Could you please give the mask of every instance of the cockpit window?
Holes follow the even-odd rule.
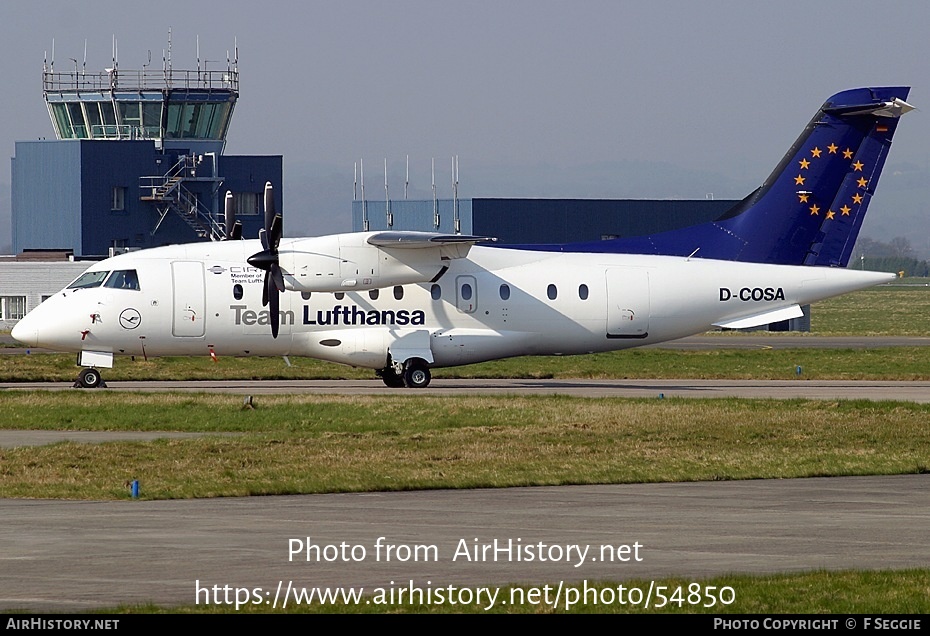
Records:
[[[109,273],[108,271],[89,271],[81,275],[81,276],[68,286],[68,289],[74,289],[91,288],[100,286]]]
[[[118,270],[113,272],[106,282],[104,286],[108,288],[127,289],[138,290],[140,289],[136,270]]]

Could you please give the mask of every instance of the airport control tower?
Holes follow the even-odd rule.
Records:
[[[230,63],[225,70],[175,70],[168,64],[161,70],[120,70],[117,64],[100,72],[79,71],[75,62],[74,72],[55,72],[51,66],[43,69],[43,93],[58,139],[139,140],[153,140],[157,148],[180,149],[201,154],[222,153],[230,120],[238,97],[238,69]]]
[[[262,224],[261,206],[263,186],[267,180],[276,185],[277,208],[281,210],[281,156],[224,156],[227,131],[240,93],[237,61],[229,61],[221,70],[204,69],[198,59],[196,70],[174,70],[168,56],[160,69],[123,70],[114,56],[105,69],[91,72],[72,58],[73,67],[62,71],[49,62],[42,68],[43,94],[57,139],[17,142],[13,165],[13,252],[62,251],[81,257],[107,256],[116,252],[172,243],[224,239],[224,201],[227,190],[233,192],[244,237],[255,237]]]

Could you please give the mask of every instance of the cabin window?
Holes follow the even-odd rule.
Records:
[[[461,298],[466,301],[472,299],[472,288],[471,284],[466,283],[461,286]]]
[[[140,288],[136,270],[132,269],[130,270],[119,270],[115,271],[110,275],[105,284],[106,288],[139,290]]]
[[[311,292],[307,291],[303,291],[302,293],[301,291],[301,298],[305,301],[306,301],[310,300],[311,296]]]
[[[511,291],[509,285],[505,284],[501,284],[499,290],[500,298],[503,300],[509,300]]]
[[[579,298],[582,300],[587,300],[589,296],[589,290],[587,284],[581,284],[578,290]]]
[[[242,300],[243,296],[243,288],[241,284],[235,284],[233,287],[233,296],[235,300]]]
[[[432,284],[430,290],[431,298],[434,300],[439,300],[441,297],[441,288],[439,284]]]
[[[557,287],[553,284],[549,284],[547,288],[547,297],[551,300],[555,300],[557,297]]]
[[[379,290],[377,289],[373,289],[368,291],[371,300],[377,300],[379,296]]]
[[[91,288],[100,286],[109,273],[108,271],[94,271],[92,272],[86,272],[68,286],[68,289],[76,289]]]
[[[402,300],[404,296],[404,290],[402,286],[395,286],[393,289],[393,295],[396,301]]]
[[[335,291],[334,296],[336,300],[343,300],[345,296],[345,292],[336,292]]]

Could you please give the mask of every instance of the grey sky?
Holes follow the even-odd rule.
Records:
[[[287,234],[349,230],[353,163],[364,158],[369,199],[383,199],[383,160],[389,160],[391,196],[402,197],[404,158],[409,155],[413,195],[429,196],[430,158],[436,158],[440,196],[449,196],[449,163],[453,153],[460,157],[461,196],[610,196],[739,198],[760,184],[826,97],[840,90],[864,85],[911,85],[910,103],[929,110],[930,4],[921,0],[880,3],[857,0],[755,2],[743,1],[422,1],[184,2],[132,3],[97,0],[82,2],[5,2],[0,9],[0,73],[5,85],[0,147],[12,157],[15,141],[54,135],[41,95],[41,67],[54,38],[56,70],[67,70],[83,59],[86,38],[88,70],[110,66],[112,37],[117,37],[121,69],[141,68],[151,50],[153,67],[160,68],[170,26],[174,69],[195,68],[198,35],[202,65],[225,68],[227,51],[239,44],[240,98],[231,124],[227,154],[283,154],[285,169],[284,199]],[[865,227],[882,239],[914,232],[888,227],[892,212],[923,218],[930,161],[930,121],[923,110],[904,117]],[[9,213],[9,169],[0,172],[0,218]],[[888,184],[893,170],[908,175],[910,186]],[[8,243],[8,223],[0,224],[0,246]]]

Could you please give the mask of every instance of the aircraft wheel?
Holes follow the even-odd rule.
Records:
[[[395,372],[390,366],[386,368],[381,370],[378,373],[385,385],[391,388],[402,388],[406,385],[403,376]]]
[[[102,378],[99,372],[93,368],[85,368],[80,373],[78,377],[78,383],[83,388],[98,388],[102,382]]]
[[[431,375],[429,369],[423,361],[419,360],[412,360],[406,365],[403,375],[404,385],[409,388],[424,388],[428,386],[431,379]]]

